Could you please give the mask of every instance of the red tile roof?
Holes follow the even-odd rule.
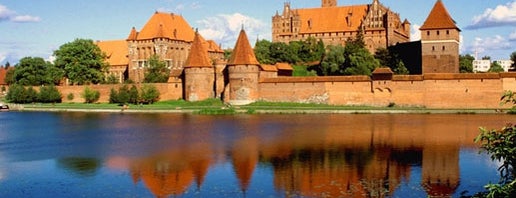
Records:
[[[207,50],[205,45],[202,44],[206,43],[202,37],[197,33],[195,33],[195,37],[192,44],[189,55],[185,64],[185,67],[213,67],[212,61],[210,59],[208,54],[208,50]]]
[[[228,63],[228,65],[259,65],[259,63],[256,58],[255,55],[254,51],[250,44],[247,36],[243,28],[240,32],[239,36],[236,43],[232,54]]]
[[[4,66],[0,66],[0,85],[5,85],[8,83],[5,83],[5,78],[8,70],[7,69],[6,70]],[[10,68],[12,68],[11,66]]]
[[[189,42],[193,41],[195,34],[194,30],[192,28],[182,16],[171,13],[164,13],[156,12],[149,20],[146,24],[138,34],[137,36],[137,40],[145,40],[157,38],[166,38],[176,40],[180,40]],[[131,38],[132,32],[129,37]]]
[[[448,12],[441,0],[437,0],[437,1],[423,25],[421,26],[420,30],[442,29],[459,29],[456,25],[455,21],[453,20],[451,16]]]
[[[299,9],[295,10],[299,14],[302,23],[300,33],[306,34],[307,33],[330,32],[353,31],[357,31],[359,28],[365,16],[367,15],[368,5],[355,5],[351,6],[329,7],[319,8],[315,8]]]
[[[108,62],[110,66],[125,66],[129,64],[128,55],[128,46],[126,40],[114,40],[110,41],[100,41],[96,43],[99,48],[105,53],[107,57],[106,61]]]

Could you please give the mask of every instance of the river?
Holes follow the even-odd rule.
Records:
[[[47,112],[2,112],[0,116],[0,197],[349,197],[413,197],[470,195],[483,190],[485,184],[498,182],[497,163],[492,162],[485,153],[479,153],[478,146],[473,141],[479,131],[478,126],[497,129],[514,120],[515,116],[498,114],[282,114],[213,116],[183,114]]]

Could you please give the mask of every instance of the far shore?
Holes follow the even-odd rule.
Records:
[[[9,104],[11,111],[26,112],[84,112],[107,113],[171,113],[194,114],[504,114],[510,111],[507,109],[433,109],[417,107],[390,107],[338,106],[334,107],[328,106],[311,105],[297,106],[288,105],[282,106],[277,104],[269,106],[235,106],[231,107],[223,106],[169,106],[171,107],[161,106],[157,107],[136,105],[122,106],[102,104],[94,105],[96,104],[83,104],[53,105],[47,104],[43,105],[39,104]]]

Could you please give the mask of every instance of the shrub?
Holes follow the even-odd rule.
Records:
[[[141,88],[141,102],[144,103],[151,104],[159,100],[160,93],[159,92],[155,86],[151,84],[144,84]]]
[[[132,85],[129,91],[129,98],[128,102],[132,104],[138,104],[139,100],[139,92],[136,86],[134,85]]]
[[[118,101],[118,92],[113,88],[111,88],[109,98],[109,103],[118,103],[119,99]]]
[[[31,86],[29,87],[28,88],[26,94],[26,99],[25,103],[33,103],[38,101],[38,92]]]
[[[85,103],[94,103],[98,101],[100,97],[100,92],[96,90],[92,90],[91,88],[87,87],[84,90],[83,95],[82,95],[85,100]]]
[[[40,92],[38,96],[38,101],[44,103],[61,103],[62,101],[62,95],[59,91],[55,86],[51,85],[52,86],[47,86],[41,87]]]
[[[21,85],[17,84],[12,84],[14,85],[11,85],[6,95],[6,97],[5,99],[13,103],[25,103],[27,95],[26,89]]]
[[[74,94],[73,93],[69,93],[67,96],[67,100],[69,100],[70,101],[74,99]]]

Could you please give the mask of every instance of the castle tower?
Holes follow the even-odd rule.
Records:
[[[420,29],[421,33],[422,55],[422,74],[433,73],[459,73],[459,58],[460,30],[456,25],[455,22],[451,17],[441,0],[437,0],[437,1],[426,20]]]
[[[196,32],[187,61],[186,61],[184,70],[185,76],[185,101],[196,101],[203,100],[214,97],[214,85],[215,81],[214,68],[208,55],[207,50],[203,44],[203,40],[201,36]]]
[[[244,30],[242,28],[227,66],[229,78],[229,103],[233,105],[243,105],[251,103],[258,99],[259,94],[258,91],[258,81],[260,69],[260,65],[255,56],[253,49]]]
[[[322,0],[322,7],[336,7],[337,5],[337,0]]]

